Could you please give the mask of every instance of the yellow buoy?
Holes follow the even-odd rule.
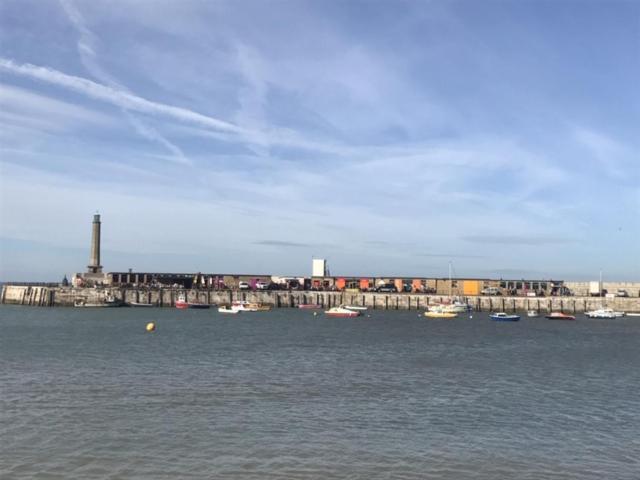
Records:
[[[147,332],[151,332],[155,331],[156,327],[154,322],[149,322],[146,326],[146,330]]]

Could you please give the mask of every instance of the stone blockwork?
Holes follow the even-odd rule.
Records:
[[[640,297],[640,282],[602,282],[602,288],[607,290],[607,292],[615,294],[619,289],[626,290],[630,297]],[[589,296],[589,288],[590,282],[564,282],[564,285],[572,291],[575,296]]]
[[[201,290],[163,289],[101,288],[37,287],[4,285],[0,299],[2,304],[42,306],[72,306],[78,301],[88,304],[100,304],[110,299],[120,300],[126,303],[134,302],[149,303],[159,307],[172,307],[181,295],[185,295],[187,301],[215,305],[229,304],[236,300],[246,300],[270,305],[276,307],[296,307],[300,304],[317,304],[325,308],[344,304],[366,306],[372,309],[420,310],[447,299],[447,296],[403,293],[399,294],[366,293],[278,291],[256,292]],[[601,304],[619,311],[640,313],[640,297],[621,298],[573,297],[494,297],[471,296],[463,298],[477,311],[517,311],[538,310],[542,312],[559,311],[578,313],[598,308]]]

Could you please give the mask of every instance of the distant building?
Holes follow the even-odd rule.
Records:
[[[315,259],[315,257],[312,261],[312,277],[327,277],[328,275],[327,263],[326,259]]]

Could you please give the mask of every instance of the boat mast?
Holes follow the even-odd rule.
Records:
[[[452,268],[451,261],[449,261],[449,283],[450,289],[449,287],[450,293],[449,291],[449,296],[452,297]]]
[[[603,309],[603,305],[602,292],[603,292],[602,287],[603,286],[602,281],[602,270],[600,270],[599,275],[599,288],[600,304],[600,308]]]

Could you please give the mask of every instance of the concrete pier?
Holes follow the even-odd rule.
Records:
[[[325,308],[346,304],[351,305],[365,306],[371,309],[392,310],[423,310],[429,306],[447,300],[447,296],[403,293],[369,293],[294,291],[253,291],[161,288],[157,289],[133,288],[86,288],[4,285],[0,297],[0,303],[5,304],[39,306],[73,306],[76,301],[83,301],[88,304],[100,304],[108,298],[118,299],[126,303],[131,302],[150,303],[158,307],[173,307],[179,295],[185,295],[187,301],[216,305],[228,304],[236,300],[246,300],[270,305],[276,308],[295,308],[301,304],[318,304]],[[543,313],[553,311],[562,311],[568,313],[580,313],[598,308],[603,305],[614,310],[640,314],[640,297],[619,297],[613,298],[583,297],[536,297],[470,296],[462,298],[476,311],[518,311],[537,310]]]

